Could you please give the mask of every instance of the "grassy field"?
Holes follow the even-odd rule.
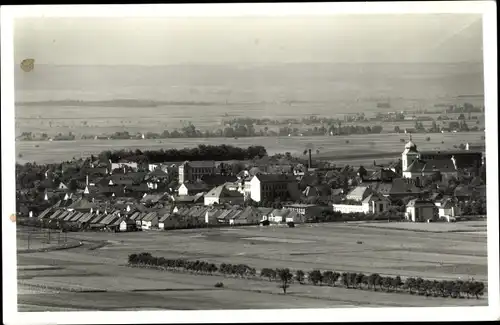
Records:
[[[365,112],[368,118],[374,117],[376,112],[384,112],[388,109],[378,109],[370,111],[369,107],[372,103],[356,108],[350,104],[342,110],[336,110],[333,114],[329,104],[316,104],[312,103],[288,105],[270,104],[258,103],[260,104],[237,104],[205,107],[184,105],[179,106],[151,107],[100,107],[90,106],[86,107],[70,106],[16,106],[16,135],[26,132],[55,134],[72,132],[78,137],[84,134],[92,135],[107,134],[125,130],[132,134],[139,132],[144,133],[149,131],[160,133],[167,129],[171,131],[180,128],[188,123],[193,123],[199,130],[212,130],[225,127],[223,121],[241,117],[284,119],[289,118],[301,119],[312,114],[322,117],[338,118],[343,120],[345,114],[356,112]],[[346,124],[363,125],[381,125],[384,133],[393,132],[396,125],[402,129],[415,127],[415,121],[384,122],[378,121],[367,121],[365,122],[352,122]],[[477,126],[484,127],[484,113],[473,113],[479,120],[478,125],[475,120],[467,121],[469,127]],[[294,124],[290,126],[305,129],[320,125],[309,125]],[[268,126],[269,130],[277,131],[286,124]],[[441,114],[416,114],[415,116],[424,116],[436,118]],[[461,114],[451,113],[447,117],[456,119]],[[432,121],[423,121],[423,125],[428,128],[432,125]],[[264,129],[264,126],[255,125],[256,130]],[[436,122],[442,125],[443,121]]]
[[[301,225],[295,228],[254,227],[202,230],[160,231],[115,234],[105,233],[82,233],[74,236],[82,240],[109,240],[111,244],[96,250],[88,250],[88,246],[59,251],[18,255],[18,284],[23,293],[18,295],[19,311],[78,309],[83,310],[223,309],[267,308],[325,308],[359,306],[452,306],[487,305],[487,299],[448,299],[327,287],[292,284],[287,295],[282,295],[275,282],[165,272],[124,266],[130,253],[149,252],[158,257],[198,259],[216,263],[244,263],[259,269],[266,267],[286,267],[307,271],[313,268],[338,271],[376,272],[385,275],[418,276],[431,279],[466,279],[472,275],[476,280],[487,281],[486,235],[479,233],[475,235],[453,232],[439,233],[369,227],[365,224],[334,224]],[[46,290],[56,290],[60,293],[33,291],[34,286],[47,286]],[[68,290],[87,291],[99,289],[107,292],[69,292]],[[224,289],[214,288],[214,284],[220,281],[224,283]],[[31,269],[35,266],[57,266],[58,268]],[[473,222],[471,226],[481,226],[481,222]],[[455,225],[442,224],[452,230]]]
[[[404,148],[404,144],[401,139],[408,140],[408,136],[404,134],[364,134],[366,135],[299,137],[284,137],[234,138],[182,139],[154,140],[95,140],[57,141],[53,142],[45,141],[16,141],[16,155],[18,163],[33,162],[41,163],[58,162],[69,159],[89,156],[105,150],[131,149],[154,150],[176,148],[194,147],[201,143],[208,145],[226,144],[241,147],[246,147],[259,144],[265,146],[269,154],[290,152],[295,155],[301,155],[307,144],[312,143],[314,146],[313,155],[318,158],[331,159],[339,163],[348,163],[371,164],[374,159],[393,159],[399,157]],[[468,142],[472,144],[485,143],[481,138],[485,132],[466,132],[464,133],[456,133],[416,134],[412,136],[419,150],[438,150],[453,149],[453,146]],[[426,137],[430,137],[430,141],[426,141]],[[318,149],[320,154],[315,154]]]

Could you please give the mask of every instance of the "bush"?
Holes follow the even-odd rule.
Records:
[[[432,139],[430,137],[425,137],[427,138],[424,140],[429,141]]]
[[[225,285],[221,282],[217,282],[215,285],[216,288],[223,288],[224,286]]]

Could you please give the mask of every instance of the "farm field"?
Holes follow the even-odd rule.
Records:
[[[179,149],[187,147],[194,147],[199,144],[214,145],[226,144],[241,147],[247,147],[253,145],[264,145],[270,155],[278,153],[290,152],[294,155],[301,155],[307,144],[312,143],[315,148],[312,153],[315,158],[332,159],[340,164],[352,164],[354,160],[359,164],[372,164],[374,159],[393,159],[399,157],[404,148],[401,139],[408,139],[407,134],[363,134],[365,135],[298,137],[268,137],[246,138],[172,139],[156,140],[100,140],[50,141],[16,141],[16,155],[18,163],[35,162],[40,163],[51,163],[98,154],[102,151],[109,150],[129,149],[154,150],[174,148]],[[481,138],[485,132],[465,132],[457,133],[413,134],[413,139],[419,150],[439,150],[454,149],[453,146],[468,142],[472,144],[478,144],[486,142]],[[426,141],[426,137],[430,137],[430,141]]]
[[[367,227],[360,224],[331,224],[300,225],[295,228],[267,227],[251,227],[122,233],[78,233],[71,236],[83,241],[107,240],[110,244],[95,250],[88,250],[88,245],[72,249],[39,253],[18,254],[18,286],[21,293],[18,297],[19,311],[58,310],[126,310],[181,309],[311,308],[325,308],[359,306],[453,306],[486,305],[488,299],[449,299],[327,287],[292,284],[287,295],[282,295],[275,282],[165,272],[125,266],[129,254],[146,252],[167,258],[183,258],[218,263],[244,263],[257,269],[285,267],[307,271],[314,267],[322,270],[349,271],[387,275],[418,276],[429,279],[466,279],[471,276],[480,281],[487,281],[486,234],[473,236],[455,232],[437,233]],[[41,285],[60,292],[33,291],[32,287]],[[68,292],[72,290],[102,290],[107,292]],[[215,282],[224,282],[224,288],[214,288]],[[59,267],[32,269],[36,265]],[[471,226],[481,224],[475,221]]]

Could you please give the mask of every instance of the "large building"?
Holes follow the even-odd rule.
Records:
[[[411,140],[405,144],[405,149],[402,155],[402,173],[404,178],[409,178],[418,180],[423,177],[439,174],[444,178],[457,177],[458,169],[470,169],[478,171],[483,162],[482,152],[478,151],[463,150],[449,151],[423,151],[419,152],[416,145]]]
[[[189,181],[191,182],[195,181],[200,180],[205,176],[211,176],[216,174],[216,167],[214,161],[193,161],[191,162],[187,161],[179,166],[179,185]]]
[[[274,201],[275,199],[286,200],[288,197],[293,196],[294,192],[298,191],[298,185],[296,180],[293,176],[281,174],[260,174],[253,176],[250,182],[250,197],[254,202],[270,201]]]

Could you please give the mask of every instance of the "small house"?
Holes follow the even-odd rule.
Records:
[[[149,230],[153,229],[158,228],[159,221],[157,212],[149,212],[143,217],[141,221],[141,225],[143,230]]]
[[[130,219],[122,219],[120,223],[119,224],[119,228],[120,232],[124,232],[135,231],[137,230],[137,226],[135,221]]]
[[[409,220],[416,222],[428,222],[437,220],[438,213],[437,208],[433,202],[429,200],[419,199],[410,200],[406,206],[406,210],[405,217]]]

